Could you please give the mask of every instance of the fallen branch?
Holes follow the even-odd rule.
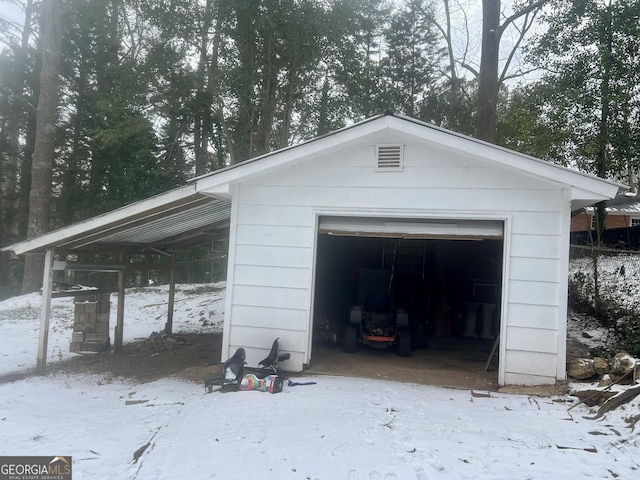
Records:
[[[563,449],[578,450],[582,450],[591,453],[597,453],[597,449],[594,447],[583,448],[577,447],[571,447],[556,445],[556,448],[563,450]]]
[[[491,398],[491,394],[487,392],[488,393],[480,392],[476,392],[473,390],[471,390],[471,393],[472,397],[479,398]]]
[[[610,411],[631,400],[640,394],[640,385],[636,385],[610,398],[602,405],[594,417],[583,417],[587,419],[593,420],[601,418],[604,414]]]
[[[133,462],[135,465],[140,457],[149,446],[151,442],[152,441],[149,441],[134,452],[133,457]]]
[[[574,408],[599,395],[601,395],[605,392],[609,390],[620,382],[628,376],[632,371],[626,373],[616,381],[601,390],[598,391],[592,395],[583,399],[579,402],[571,406],[566,412],[570,412]],[[608,399],[603,403],[605,403],[610,399]],[[609,398],[614,398],[613,396]]]
[[[625,422],[629,424],[629,428],[631,428],[631,432],[633,432],[635,428],[636,422],[637,424],[640,420],[640,414],[638,414],[636,415],[625,419]]]
[[[151,444],[159,432],[161,428],[162,427],[158,427],[150,439],[147,443],[136,450],[133,455],[133,464],[136,464],[144,452]],[[136,471],[136,475],[137,477],[137,473]]]
[[[391,425],[395,419],[395,415],[394,415],[389,422],[388,422],[382,425],[384,426],[391,429],[392,428]]]

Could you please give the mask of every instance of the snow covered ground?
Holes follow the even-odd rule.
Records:
[[[600,256],[598,262],[598,269],[600,288],[601,299],[613,302],[627,310],[640,310],[640,255],[634,254],[621,254],[614,256]],[[593,299],[593,288],[592,283],[593,273],[593,264],[591,258],[586,257],[573,260],[570,263],[569,276],[574,280],[581,277],[588,281],[583,282],[581,290],[586,297]]]
[[[0,376],[35,368],[39,330],[39,321],[41,297],[37,292],[0,301]],[[174,315],[176,319],[173,333],[208,333],[221,332],[224,313],[224,305],[225,281],[216,284],[200,285],[178,285],[176,289]],[[125,299],[126,318],[123,332],[125,343],[150,336],[154,331],[159,333],[164,327],[167,315],[168,285],[138,289],[131,289],[126,292]],[[73,326],[74,306],[72,297],[52,298],[47,362],[54,362],[70,358],[76,354],[68,352]],[[110,323],[112,331],[116,321],[117,294],[111,294]]]
[[[475,479],[638,478],[640,467],[640,440],[625,419],[640,412],[638,399],[597,421],[585,419],[591,412],[582,404],[569,411],[575,397],[543,397],[449,389],[429,386],[329,376],[295,378],[297,382],[313,381],[313,385],[285,387],[282,393],[238,392],[205,394],[203,387],[174,377],[143,384],[88,374],[59,374],[0,383],[0,455],[72,455],[74,479],[422,479]],[[38,295],[25,295],[0,302],[0,376],[35,368],[40,300]],[[220,330],[224,305],[223,284],[209,285],[209,293],[191,286],[179,286],[176,301],[175,328],[176,332],[212,332]],[[146,336],[164,327],[167,293],[166,286],[128,292],[126,302],[125,342]],[[72,299],[62,298],[54,299],[48,359],[53,362],[72,356],[68,351],[73,313]]]

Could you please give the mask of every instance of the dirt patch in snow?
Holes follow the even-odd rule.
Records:
[[[68,360],[48,363],[48,373],[85,373],[101,375],[106,383],[112,378],[120,377],[136,382],[148,382],[171,376],[178,376],[194,383],[199,383],[220,373],[222,334],[218,333],[202,334],[189,333],[172,335],[169,339],[160,336],[134,342],[125,345],[122,352],[116,353],[107,352],[79,354]],[[607,343],[607,335],[589,339],[583,338],[582,333],[585,329],[595,329],[598,323],[587,317],[573,315],[569,317],[567,348],[567,363],[575,358],[590,357],[589,351],[594,345]],[[555,385],[542,387],[504,387],[501,391],[526,394],[553,395],[561,395],[567,392],[567,384],[563,381]],[[10,378],[0,378],[0,382],[18,380],[15,375]],[[33,375],[34,371],[18,375],[22,377]]]
[[[183,370],[192,373],[186,377],[194,381],[201,381],[200,375],[206,375],[208,371],[217,371],[216,366],[220,364],[222,334],[179,334],[170,336],[176,341],[162,343],[158,336],[147,340],[130,343],[124,346],[122,352],[116,353],[106,352],[81,354],[69,360],[57,363],[53,363],[48,366],[48,371],[52,373],[88,373],[102,375],[108,379],[112,377],[120,377],[129,379],[139,382],[149,382],[170,376],[182,374]]]

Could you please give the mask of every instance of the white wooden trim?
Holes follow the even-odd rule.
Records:
[[[229,234],[229,242],[225,301],[225,311],[223,323],[223,334],[221,352],[221,361],[227,360],[230,356],[230,343],[231,334],[233,299],[233,287],[235,275],[236,245],[237,227],[239,196],[239,188],[237,184],[232,187],[232,201]]]
[[[40,322],[38,348],[37,361],[37,373],[42,375],[46,373],[46,369],[48,342],[49,327],[51,308],[51,300],[53,284],[53,271],[54,249],[48,249],[45,254],[42,293],[41,291],[42,303],[40,314]]]
[[[559,285],[560,297],[559,302],[558,337],[557,360],[557,378],[560,382],[566,380],[567,331],[568,301],[568,283],[569,271],[570,237],[571,211],[569,201],[569,193],[565,190],[564,220],[562,227],[562,238],[561,253],[562,261],[560,262]]]
[[[498,384],[502,386],[506,385],[506,341],[508,338],[508,330],[509,326],[507,320],[508,316],[509,294],[511,263],[511,247],[512,239],[513,219],[510,215],[504,217],[503,255],[501,293],[500,321],[499,323],[500,327],[498,351]]]
[[[125,312],[125,271],[118,271],[118,297],[116,319],[116,324],[114,328],[114,351],[118,352],[122,350],[123,346],[124,312]],[[119,251],[119,262],[124,263],[126,259],[126,253],[123,251]]]
[[[320,216],[315,212],[313,213],[314,229],[312,248],[312,260],[310,301],[308,315],[309,313],[308,330],[308,337],[304,363],[309,365],[312,357],[313,329],[314,325],[315,298],[316,286],[317,252],[319,225]]]

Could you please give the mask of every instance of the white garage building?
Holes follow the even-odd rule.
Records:
[[[239,347],[245,347],[250,366],[260,361],[273,338],[279,337],[281,350],[292,353],[284,368],[298,372],[313,361],[314,322],[325,317],[338,324],[344,321],[358,269],[381,268],[392,272],[397,305],[406,306],[413,330],[429,335],[468,335],[472,329],[480,336],[499,337],[498,384],[547,385],[566,378],[566,330],[570,219],[572,211],[616,196],[619,185],[403,117],[384,114],[299,145],[280,150],[193,180],[189,185],[90,220],[11,247],[18,253],[51,249],[70,250],[88,244],[79,237],[90,234],[95,246],[134,241],[160,248],[171,247],[167,239],[176,237],[183,219],[197,217],[199,232],[207,225],[229,219],[227,290],[222,357],[226,358]],[[159,238],[144,237],[150,231],[163,233]],[[180,198],[186,203],[172,213]],[[136,222],[122,223],[135,215]]]
[[[267,339],[279,337],[283,349],[293,354],[288,369],[300,370],[312,360],[313,321],[323,314],[340,315],[341,309],[330,305],[343,290],[334,287],[342,272],[350,270],[370,250],[374,251],[368,262],[379,262],[389,269],[392,248],[397,253],[404,243],[411,243],[403,257],[408,284],[412,262],[418,266],[419,285],[408,286],[414,300],[421,293],[439,297],[429,313],[438,317],[426,319],[439,334],[452,333],[456,306],[474,305],[473,290],[499,290],[483,294],[495,299],[495,311],[499,312],[500,358],[498,380],[500,384],[548,384],[565,378],[567,295],[570,217],[572,211],[615,196],[618,185],[406,118],[388,115],[374,118],[304,144],[289,148],[196,180],[198,191],[232,198],[226,313],[222,356],[241,346],[246,348],[250,365],[262,357]],[[376,238],[384,244],[376,248],[371,238]],[[456,290],[471,290],[471,298]]]

